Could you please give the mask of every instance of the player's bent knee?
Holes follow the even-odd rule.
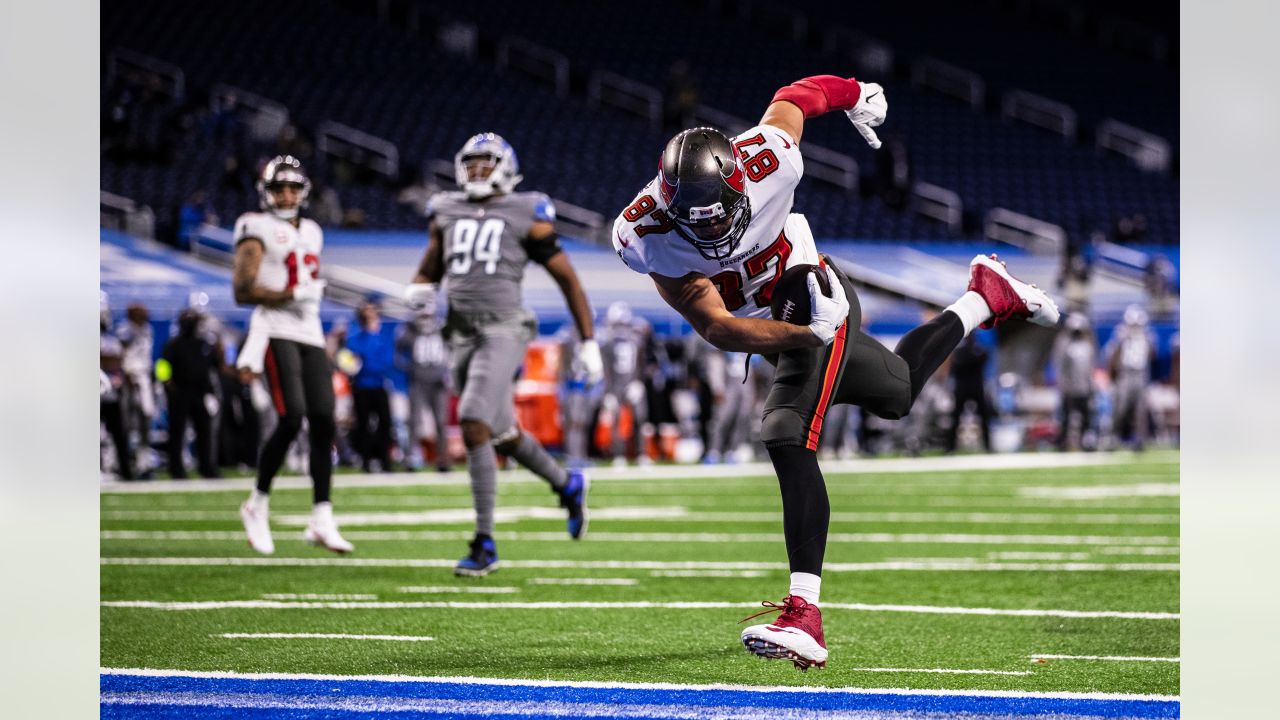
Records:
[[[806,433],[804,420],[797,411],[789,409],[771,409],[766,411],[762,421],[760,438],[762,443],[767,447],[782,445],[804,445],[806,440]]]
[[[492,433],[490,427],[486,424],[480,421],[463,419],[460,423],[465,446],[469,449],[474,449],[492,441]]]

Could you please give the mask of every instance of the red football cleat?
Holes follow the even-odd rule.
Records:
[[[800,597],[792,595],[786,597],[781,605],[766,600],[761,604],[769,609],[745,619],[741,622],[781,609],[782,613],[773,623],[750,626],[744,630],[741,637],[745,647],[755,655],[768,659],[790,659],[799,670],[806,671],[810,666],[825,667],[828,654],[823,633],[820,607],[809,603]]]
[[[983,297],[993,314],[991,319],[981,324],[981,328],[990,328],[1002,322],[1012,319],[1023,319],[1042,326],[1051,327],[1057,324],[1060,312],[1053,300],[1043,291],[1032,284],[1025,283],[1012,276],[996,255],[987,256],[978,255],[971,262],[968,290],[976,292]]]

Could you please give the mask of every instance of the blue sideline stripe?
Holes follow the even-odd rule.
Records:
[[[755,708],[801,709],[812,711],[881,711],[907,713],[968,713],[996,716],[1027,717],[1058,715],[1117,718],[1179,718],[1180,702],[1169,700],[1045,698],[980,695],[919,695],[836,692],[799,692],[715,689],[687,690],[475,684],[471,683],[353,680],[208,678],[110,675],[101,676],[101,692],[110,697],[128,693],[145,703],[147,693],[158,693],[156,705],[103,704],[103,717],[150,717],[164,705],[163,695],[189,693],[208,695],[208,703],[199,709],[219,707],[219,695],[253,695],[322,700],[355,696],[385,698],[505,702],[608,705],[641,705],[707,709],[710,716],[716,709]],[[254,717],[283,717],[293,713],[288,709],[272,709],[270,713]],[[347,710],[326,717],[358,717],[363,714]],[[244,707],[238,709],[241,717],[246,716]]]

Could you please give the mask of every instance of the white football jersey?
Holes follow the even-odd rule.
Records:
[[[743,161],[752,215],[741,240],[731,256],[722,260],[707,259],[693,245],[678,234],[667,216],[656,175],[614,222],[613,241],[615,250],[624,263],[636,272],[678,278],[694,272],[705,276],[715,285],[728,310],[737,317],[769,318],[773,287],[786,269],[799,264],[817,264],[820,258],[805,216],[791,213],[795,188],[803,173],[803,160],[797,143],[781,129],[768,125],[758,125],[730,139]]]
[[[313,220],[303,218],[296,229],[290,222],[266,213],[244,213],[236,222],[234,236],[236,244],[247,238],[258,238],[264,245],[265,251],[256,280],[256,284],[271,290],[282,290],[315,282],[319,275],[323,237],[321,229]],[[276,307],[256,306],[251,317],[251,326],[264,331],[268,337],[289,340],[313,346],[324,347],[324,338],[319,315],[319,303],[291,301]]]

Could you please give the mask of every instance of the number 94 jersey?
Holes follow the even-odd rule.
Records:
[[[256,280],[256,284],[271,290],[283,290],[315,282],[319,276],[323,234],[317,222],[302,217],[297,228],[290,222],[266,213],[250,212],[240,216],[235,224],[234,239],[236,245],[249,238],[257,238],[264,245],[264,253]],[[322,347],[325,343],[319,313],[319,303],[291,301],[277,307],[256,306],[251,317],[251,327],[264,328],[267,336]]]
[[[693,245],[678,234],[666,214],[666,206],[659,191],[659,180],[656,176],[614,222],[613,247],[622,261],[635,272],[678,278],[694,272],[706,276],[716,288],[729,311],[737,317],[769,318],[773,287],[786,269],[798,264],[818,264],[819,258],[813,236],[803,215],[791,213],[795,188],[803,173],[803,161],[798,145],[781,129],[768,125],[757,125],[731,139],[747,177],[746,190],[751,206],[751,221],[732,255],[722,260],[707,259]]]
[[[486,312],[504,314],[521,310],[523,306],[522,285],[525,266],[530,258],[529,230],[535,222],[554,222],[555,207],[545,194],[537,192],[519,192],[494,196],[478,201],[469,201],[463,192],[450,191],[435,194],[428,203],[427,215],[441,232],[446,286],[451,309],[467,312]]]

